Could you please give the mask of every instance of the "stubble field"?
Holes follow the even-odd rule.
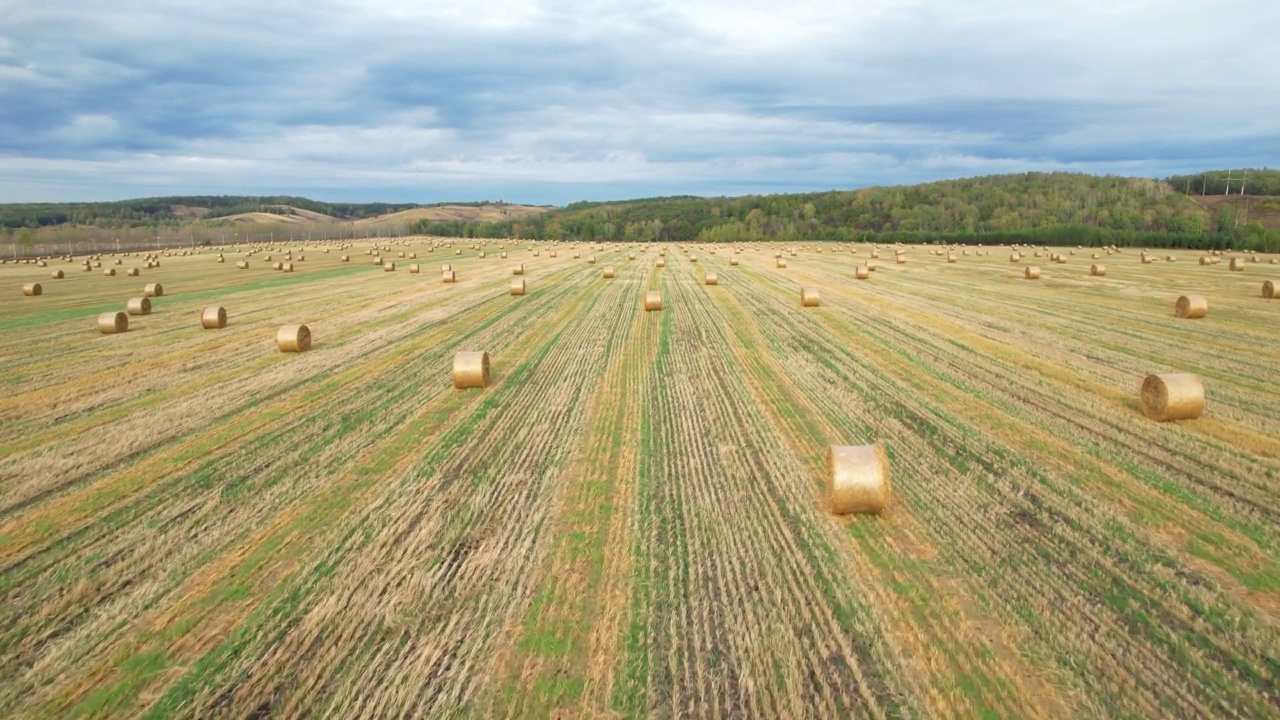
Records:
[[[1059,265],[1033,255],[1014,265],[1003,248],[950,263],[919,246],[899,265],[885,248],[869,281],[853,279],[869,245],[803,247],[776,269],[773,246],[566,246],[512,244],[444,249],[418,238],[384,253],[397,272],[375,267],[364,242],[344,251],[310,246],[292,274],[273,272],[261,253],[237,270],[238,252],[169,257],[140,277],[107,277],[67,262],[0,267],[0,717],[674,717],[1277,717],[1280,700],[1280,304],[1261,298],[1261,282],[1280,279],[1268,256],[1236,273],[1177,251],[1177,262],[1140,263],[1136,249],[1092,261],[1086,248]],[[886,515],[837,517],[828,512],[824,474],[828,446],[879,442],[889,450],[894,496]],[[1200,419],[1156,424],[1139,413],[1136,390],[1147,373],[1189,371],[1203,378],[1209,403]],[[122,335],[98,335],[95,315],[124,307],[150,281],[166,290]],[[473,348],[491,353],[493,380],[484,391],[452,388],[452,354]],[[276,351],[277,327],[306,322],[316,345],[303,355]],[[1206,319],[1176,319],[1174,300],[1193,291],[1210,300]],[[202,307],[225,306],[227,328],[201,330]],[[524,263],[528,295],[508,294],[514,264]],[[644,290],[661,289],[664,310],[643,312]],[[822,306],[801,308],[800,287],[818,288]],[[441,283],[440,264],[453,263],[458,283]],[[42,282],[42,297],[22,297],[23,282]],[[1024,264],[1039,264],[1041,280],[1023,280]]]

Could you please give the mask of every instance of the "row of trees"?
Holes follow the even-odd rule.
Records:
[[[1243,194],[1266,196],[1280,196],[1280,169],[1243,169],[1206,171],[1199,174],[1171,176],[1166,181],[1177,191],[1185,194],[1204,195]]]
[[[1036,242],[1089,245],[1156,245],[1193,247],[1280,246],[1280,238],[1260,226],[1246,231],[1206,212],[1163,181],[1063,173],[1028,173],[939,182],[915,186],[870,188],[865,190],[725,198],[670,197],[615,203],[576,203],[538,216],[492,223],[419,222],[414,231],[453,237],[499,237],[536,239],[656,241],[849,240],[871,238],[907,238],[962,243]]]

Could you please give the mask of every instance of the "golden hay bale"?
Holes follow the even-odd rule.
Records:
[[[511,282],[510,287],[510,295],[524,295],[526,290],[525,280],[521,279],[516,279]]]
[[[341,262],[346,263],[350,262],[350,255],[343,255],[339,258]]]
[[[384,272],[393,272],[396,270],[396,266],[394,262],[386,262],[383,266]]]
[[[1166,255],[1165,260],[1167,262],[1174,262],[1176,261],[1176,257],[1172,255]]]
[[[283,269],[283,262],[277,261],[272,264],[272,270],[278,271]]]
[[[281,271],[287,273],[291,273],[295,270],[292,262],[284,262]]]
[[[420,274],[420,265],[415,263],[409,265],[408,270],[409,274]]]
[[[481,259],[483,259],[486,257],[486,253],[484,251],[480,251],[477,256]]]
[[[225,263],[225,258],[221,256],[220,255],[217,259],[217,262],[220,263]]]
[[[1090,269],[1090,274],[1094,276],[1106,276],[1106,269],[1105,265],[1093,264]]]
[[[128,269],[127,275],[133,277],[140,276],[140,268],[135,267]]]
[[[461,255],[462,253],[461,249],[456,249],[455,251],[455,255]]]
[[[580,256],[580,252],[575,251],[574,253],[573,251],[572,258],[575,259],[580,259],[581,255]]]
[[[587,259],[587,263],[590,264],[594,264],[596,263],[596,259],[594,255],[593,256],[589,256]]]
[[[665,263],[665,259],[661,257],[656,261],[656,267],[660,268],[664,268],[666,264]]]
[[[512,268],[512,276],[524,275],[524,265],[522,264],[518,264]],[[444,269],[449,269],[447,265]]]
[[[1093,253],[1091,257],[1091,259],[1095,260],[1100,259],[1100,255],[1097,253]]]
[[[818,289],[806,287],[801,289],[801,303],[802,307],[816,307],[820,306],[820,298]]]
[[[614,267],[610,265],[611,266],[605,266],[602,273],[602,277],[605,279],[613,279],[615,275]]]
[[[707,285],[718,285],[718,278],[716,273],[712,272],[707,272],[704,277],[704,283]]]
[[[65,276],[63,270],[56,270],[51,273],[51,279],[63,279]]]
[[[730,260],[730,266],[738,266],[739,262],[737,257],[731,257]]]
[[[787,261],[782,258],[776,258],[776,268],[787,268]]]
[[[1178,318],[1195,319],[1203,318],[1207,315],[1208,307],[1207,299],[1199,295],[1180,296],[1175,305],[1175,313]]]
[[[124,312],[116,311],[100,313],[97,318],[97,326],[100,333],[105,334],[114,334],[126,332],[129,324],[128,317]]]
[[[953,254],[948,254],[947,257],[947,262],[950,263],[956,263],[957,261],[957,257]]]
[[[869,279],[870,275],[870,270],[867,266],[863,265],[857,267],[855,271],[855,275],[856,279],[863,280]]]
[[[644,302],[643,306],[645,311],[657,311],[662,310],[662,299],[660,290],[648,290],[644,297]]]
[[[873,249],[870,253],[870,257],[874,259],[878,259],[880,256],[878,249]]]
[[[150,299],[145,296],[140,298],[133,298],[127,301],[126,305],[126,309],[129,315],[149,315],[152,310],[152,304]]]
[[[201,324],[204,329],[220,329],[225,327],[227,323],[227,313],[224,307],[215,306],[204,309],[201,316]]]
[[[312,337],[309,328],[304,324],[282,325],[278,330],[276,338],[277,345],[279,352],[307,352],[312,346]]]
[[[113,277],[117,274],[115,268],[109,268],[103,271],[103,276]]]
[[[39,260],[36,264],[37,266],[42,268],[47,267],[47,263],[43,260]]]
[[[1277,287],[1277,283],[1269,280],[1263,282],[1262,287],[1262,297],[1268,299],[1275,299],[1277,295],[1276,291]]]
[[[895,259],[897,264],[907,264],[907,257],[903,254],[898,254]]]
[[[1270,263],[1268,264],[1276,264],[1280,263],[1280,261],[1276,258],[1270,258],[1268,262]]]
[[[549,251],[549,257],[554,258],[558,257],[558,253],[555,251]]]
[[[398,257],[402,259],[406,256],[405,252],[399,252],[398,255]]]
[[[1239,258],[1232,258],[1229,263],[1229,269],[1232,271],[1244,271],[1245,267],[1245,264],[1243,260]]]
[[[890,495],[890,483],[887,455],[881,442],[870,445],[854,446],[831,446],[828,455],[828,491],[832,512],[836,514],[867,513],[880,514],[887,508]]]
[[[1021,255],[1015,252],[1010,254],[1009,262],[1014,263],[1018,263],[1021,259]]]
[[[453,270],[449,270],[442,273],[442,283],[456,283],[456,276]]]
[[[1193,419],[1201,416],[1205,403],[1203,383],[1198,377],[1190,373],[1173,373],[1158,375],[1154,374],[1146,377],[1140,389],[1140,403],[1143,413],[1149,418],[1159,421]]]
[[[488,385],[490,374],[490,359],[487,352],[479,351],[460,351],[455,354],[453,365],[453,382],[455,389],[484,388]]]
[[[636,256],[634,252],[630,252],[632,253],[628,253],[627,259],[630,260],[634,261],[636,258]]]
[[[95,261],[93,264],[93,268],[98,269],[96,268],[101,268],[102,265],[101,262]],[[158,262],[157,265],[158,267]]]
[[[1201,256],[1199,259],[1199,265],[1203,266],[1212,265],[1212,258],[1209,256]]]
[[[144,295],[147,297],[162,297],[164,292],[162,285],[159,283],[149,283],[144,286]]]
[[[1040,279],[1040,270],[1038,266],[1032,266],[1030,265],[1025,267],[1024,272],[1024,279],[1035,280]]]
[[[23,291],[24,296],[39,296],[43,294],[43,289],[41,283],[31,283],[24,284]]]
[[[239,269],[249,269],[250,265],[247,261],[238,261],[235,266]]]

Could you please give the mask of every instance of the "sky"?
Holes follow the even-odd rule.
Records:
[[[1035,170],[1159,177],[1211,168],[1280,166],[1280,1],[1019,0],[563,1],[559,0],[187,2],[71,0],[0,0],[0,202],[82,201],[183,194],[288,194],[333,201],[433,202],[483,200],[546,204],[672,195],[735,195],[853,188]]]

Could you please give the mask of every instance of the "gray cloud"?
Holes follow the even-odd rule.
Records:
[[[1280,165],[1280,47],[1267,36],[1280,11],[1266,0],[1239,2],[1231,15],[1204,1],[1080,0],[1027,6],[995,0],[969,3],[813,0],[784,4],[749,1],[581,3],[564,0],[480,0],[476,2],[285,2],[268,7],[247,3],[130,2],[118,7],[71,0],[52,6],[0,2],[0,201],[110,198],[173,193],[288,193],[335,199],[439,200],[493,198],[541,203],[656,195],[795,191],[863,186],[1032,169],[1060,169],[1155,176],[1213,166]]]

